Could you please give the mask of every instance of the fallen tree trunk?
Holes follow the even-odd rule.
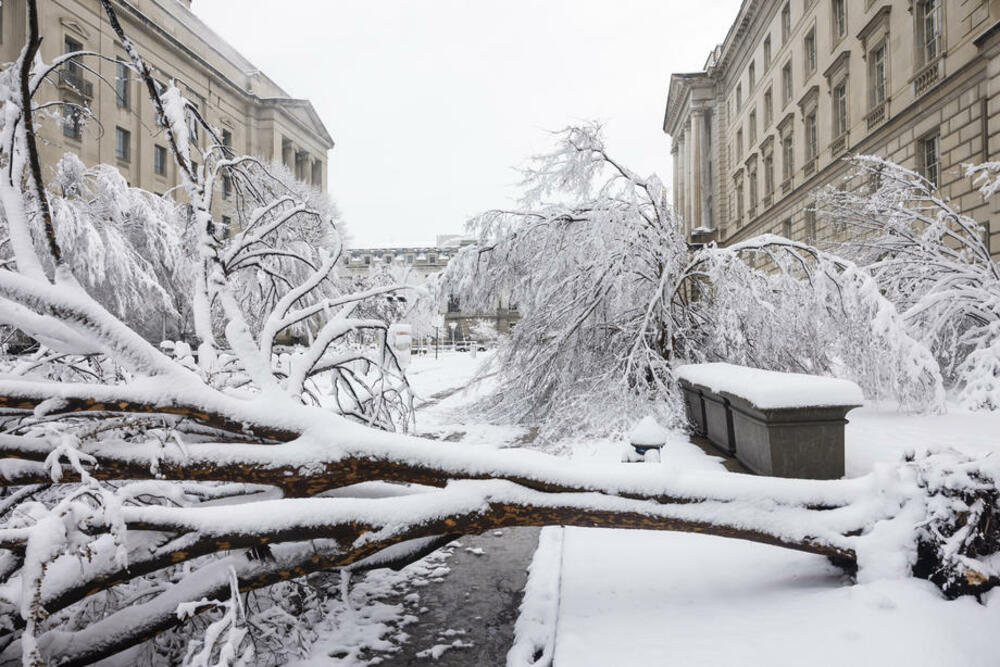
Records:
[[[553,525],[690,532],[758,542],[823,555],[849,568],[856,560],[850,539],[830,529],[815,530],[816,535],[780,531],[773,527],[799,523],[813,511],[802,509],[763,509],[746,504],[708,506],[666,506],[593,494],[549,494],[531,491],[506,482],[462,482],[443,490],[380,500],[343,498],[264,501],[245,505],[208,508],[126,507],[126,523],[130,530],[179,534],[176,540],[145,561],[132,562],[128,567],[75,581],[73,586],[41,600],[49,614],[100,590],[177,563],[211,553],[267,545],[272,554],[315,539],[331,546],[329,551],[306,551],[293,561],[276,557],[273,563],[240,562],[238,572],[241,590],[251,590],[332,567],[350,567],[393,546],[436,535],[477,534],[498,528]],[[61,642],[58,629],[40,638],[41,645],[50,645],[51,657],[60,664],[86,664],[143,641],[181,622],[164,600],[176,600],[174,589],[127,611],[144,620],[115,633],[115,641]],[[242,514],[257,516],[258,530],[235,529],[231,526],[246,526]],[[213,587],[211,598],[227,584],[225,578]],[[91,626],[111,625],[115,615]],[[735,517],[739,521],[728,524],[722,517]],[[93,636],[90,628],[82,634]],[[698,519],[703,515],[716,520]]]

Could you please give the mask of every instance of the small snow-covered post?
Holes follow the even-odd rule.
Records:
[[[667,432],[652,416],[646,416],[629,432],[629,442],[641,460],[648,462],[660,462],[660,451],[666,443]]]

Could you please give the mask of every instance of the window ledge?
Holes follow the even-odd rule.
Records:
[[[920,96],[932,87],[943,78],[943,66],[944,54],[942,53],[936,58],[919,69],[914,75],[911,80],[913,87],[914,96]]]
[[[845,132],[834,139],[830,145],[831,155],[835,157],[846,150],[848,145],[848,132]]]

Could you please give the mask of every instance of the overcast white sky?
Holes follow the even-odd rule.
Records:
[[[329,187],[342,211],[356,247],[432,244],[437,234],[461,232],[467,218],[481,210],[508,205],[516,193],[514,167],[548,145],[544,132],[590,118],[604,121],[610,150],[639,173],[657,172],[669,185],[669,142],[661,127],[670,73],[699,70],[712,47],[722,40],[738,9],[740,0],[193,0],[193,11],[293,96],[310,98],[337,144],[330,154]]]

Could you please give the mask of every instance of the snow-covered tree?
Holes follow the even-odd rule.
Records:
[[[480,318],[473,322],[469,329],[471,335],[474,340],[484,342],[491,342],[496,340],[499,335],[496,322],[492,320]]]
[[[875,156],[859,156],[853,159],[852,187],[831,188],[818,200],[818,208],[833,226],[850,231],[840,252],[855,259],[874,277],[880,291],[896,306],[911,334],[932,350],[948,383],[956,389],[958,401],[970,408],[1000,409],[1000,266],[990,254],[981,224],[959,212],[921,175]],[[996,189],[997,164],[970,166],[969,175],[980,179],[984,196],[991,196]]]
[[[846,377],[858,383],[870,399],[889,398],[899,400],[908,409],[937,411],[944,406],[944,388],[939,366],[927,347],[912,336],[893,304],[883,296],[874,277],[848,260],[805,244],[766,234],[721,249],[713,245],[696,252],[686,268],[674,294],[673,312],[685,341],[681,355],[691,362],[720,361],[780,371]]]
[[[74,274],[95,298],[123,321],[153,339],[163,338],[164,333],[177,337],[186,331],[190,315],[187,309],[190,294],[191,252],[184,244],[188,219],[184,209],[172,199],[129,186],[117,168],[102,164],[88,169],[73,153],[67,153],[57,165],[53,191],[49,196],[56,235]]]
[[[53,225],[51,201],[43,186],[31,110],[32,91],[52,67],[40,62],[37,0],[26,0],[29,40],[16,62],[0,78],[0,201],[12,258],[0,270],[0,323],[21,329],[43,347],[37,354],[5,362],[0,382],[0,663],[84,665],[145,645],[160,663],[224,664],[283,660],[306,633],[291,620],[289,587],[313,573],[339,568],[344,574],[409,563],[463,533],[517,525],[567,525],[686,531],[750,540],[827,556],[846,568],[925,576],[951,595],[983,592],[1000,582],[996,466],[940,454],[860,479],[822,482],[705,474],[665,475],[654,466],[586,465],[534,452],[468,447],[407,436],[397,415],[400,388],[392,385],[391,349],[369,357],[344,338],[355,332],[383,332],[385,321],[356,317],[363,303],[399,291],[391,285],[356,293],[321,291],[337,262],[337,245],[307,260],[311,265],[262,302],[266,310],[251,319],[235,285],[245,260],[298,252],[279,232],[296,216],[326,224],[322,214],[298,200],[260,198],[231,244],[224,243],[210,211],[214,179],[227,172],[238,181],[244,168],[265,168],[252,158],[228,156],[216,141],[195,169],[186,132],[189,117],[213,132],[173,86],[161,92],[107,0],[100,6],[150,95],[193,208],[191,240],[198,253],[191,284],[197,352],[182,342],[165,351],[151,344],[86,290]],[[325,316],[308,343],[283,357],[276,348],[277,335],[322,312]],[[646,347],[668,346],[643,316],[613,311],[643,337]],[[634,194],[623,215],[657,214],[661,206]],[[240,596],[270,589],[272,596],[264,607],[247,605]],[[307,622],[316,605],[302,603]],[[598,294],[595,307],[614,306]],[[371,383],[343,385],[362,376]],[[359,367],[378,366],[372,377]]]
[[[488,211],[469,222],[480,241],[462,250],[446,270],[445,279],[465,302],[484,308],[509,291],[523,317],[495,361],[501,376],[497,390],[479,406],[490,419],[542,423],[542,439],[585,433],[618,434],[651,410],[666,424],[681,424],[683,409],[670,368],[677,361],[725,361],[768,369],[845,376],[860,382],[872,397],[893,396],[914,407],[939,407],[943,399],[939,369],[924,347],[909,336],[892,304],[882,298],[871,276],[851,262],[802,244],[771,236],[755,238],[727,249],[711,245],[693,254],[681,236],[664,188],[656,176],[642,178],[609,154],[597,125],[571,127],[558,134],[554,151],[534,158],[524,173],[521,209]]]
[[[483,407],[493,419],[544,423],[546,433],[615,432],[633,421],[636,415],[653,408],[665,423],[675,423],[678,415],[668,372],[674,340],[664,325],[671,317],[655,296],[672,285],[688,262],[687,247],[677,229],[665,188],[655,176],[643,179],[607,153],[598,125],[571,127],[558,134],[554,151],[534,158],[523,173],[524,196],[517,210],[491,210],[471,220],[469,229],[479,236],[477,245],[464,247],[446,268],[446,278],[465,304],[488,311],[501,297],[517,302],[521,319],[495,361],[501,370],[499,386]]]

